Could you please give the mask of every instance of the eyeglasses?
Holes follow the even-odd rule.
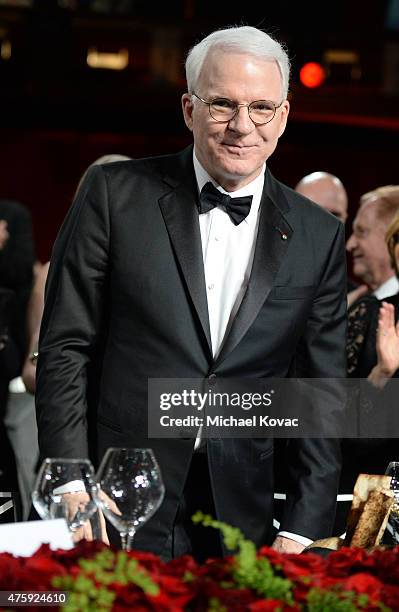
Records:
[[[281,107],[283,101],[277,105],[273,101],[265,100],[260,100],[254,101],[249,104],[237,104],[231,100],[226,98],[217,98],[208,102],[193,92],[194,96],[207,105],[211,117],[217,122],[226,123],[235,118],[239,111],[240,107],[246,107],[250,118],[255,125],[264,125],[272,121],[276,113],[277,109]]]

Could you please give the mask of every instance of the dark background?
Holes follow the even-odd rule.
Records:
[[[138,157],[177,151],[191,142],[191,136],[184,125],[180,108],[180,98],[185,89],[183,61],[190,46],[214,29],[233,24],[245,24],[261,27],[287,44],[292,62],[291,111],[288,127],[269,165],[278,178],[293,187],[304,174],[316,170],[325,170],[339,176],[348,190],[350,201],[348,231],[361,194],[380,185],[398,183],[399,93],[399,0],[337,1],[333,3],[309,2],[261,3],[253,10],[240,3],[196,0],[156,3],[140,0],[9,0],[0,0],[0,197],[19,200],[29,206],[33,216],[38,256],[44,262],[49,256],[56,233],[69,206],[79,178],[89,164],[101,155],[115,153]],[[89,49],[105,53],[127,49],[129,56],[126,68],[120,71],[89,67],[86,60]],[[308,89],[299,82],[299,70],[306,61],[320,61],[328,71],[326,81],[318,89]]]

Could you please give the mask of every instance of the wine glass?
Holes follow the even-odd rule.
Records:
[[[47,458],[43,462],[39,471],[32,495],[32,500],[35,508],[42,519],[64,518],[71,532],[75,532],[85,524],[94,514],[98,510],[93,495],[97,487],[93,466],[89,460],[81,459]]]
[[[391,536],[395,544],[399,544],[399,461],[393,461],[388,464],[385,474],[391,477],[390,487],[394,495],[394,502],[391,508],[388,520],[387,529]]]
[[[120,533],[123,550],[130,550],[135,533],[158,509],[164,496],[165,490],[158,464],[151,449],[131,448],[109,448],[105,454],[97,473],[97,481],[100,487],[95,493],[95,499],[99,508],[113,525]]]

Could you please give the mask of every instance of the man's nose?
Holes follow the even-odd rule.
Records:
[[[348,240],[346,244],[346,249],[349,253],[350,252],[355,248],[356,244],[356,239],[354,233],[352,233]]]
[[[250,118],[247,106],[239,106],[236,115],[229,121],[228,126],[231,130],[238,132],[242,134],[246,134],[251,132],[255,129],[255,125]]]

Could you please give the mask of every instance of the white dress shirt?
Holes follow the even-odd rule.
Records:
[[[199,218],[204,266],[212,347],[214,359],[218,356],[224,340],[241,303],[247,287],[251,273],[258,227],[260,202],[262,194],[264,181],[264,167],[262,173],[249,184],[234,192],[234,197],[253,196],[252,204],[249,214],[239,225],[235,225],[222,207],[216,207],[207,213],[200,214]],[[194,155],[194,166],[199,192],[207,182],[211,182],[222,194],[229,194],[213,180],[203,168]]]
[[[265,176],[265,164],[259,176],[247,185],[233,192],[227,192],[212,179],[197,159],[194,152],[193,162],[199,193],[206,183],[210,182],[222,193],[234,197],[253,196],[250,213],[238,226],[234,224],[223,207],[216,207],[210,211],[199,215],[208,308],[213,357],[217,357],[245,294],[251,273],[258,230],[260,206]],[[278,534],[308,546],[313,540],[292,533],[282,531]],[[196,437],[195,450],[200,446],[200,437]]]
[[[376,289],[372,294],[379,300],[383,300],[387,298],[397,294],[399,291],[399,282],[395,274],[391,277]]]

